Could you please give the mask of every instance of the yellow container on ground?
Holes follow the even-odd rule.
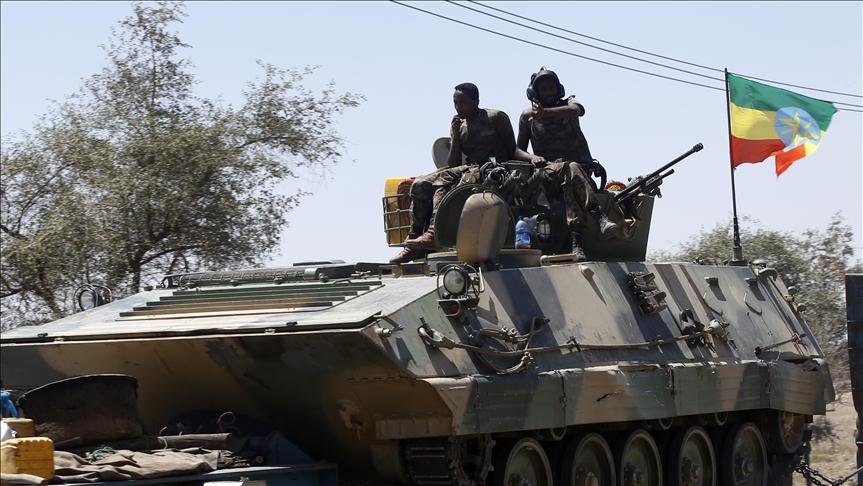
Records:
[[[7,440],[0,443],[0,470],[7,474],[28,474],[48,479],[54,478],[54,447],[51,439],[42,437],[27,437]]]
[[[3,418],[2,421],[4,423],[15,432],[16,438],[29,437],[33,437],[36,435],[33,421],[31,419],[21,418]]]

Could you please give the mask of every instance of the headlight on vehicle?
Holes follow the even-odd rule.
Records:
[[[460,296],[466,293],[470,282],[470,278],[466,271],[461,268],[455,266],[448,268],[442,277],[442,281],[444,289],[451,296],[455,297]]]
[[[548,218],[541,214],[537,216],[536,225],[536,234],[539,240],[545,242],[550,240],[552,231],[551,224]]]
[[[80,311],[86,311],[110,302],[114,299],[111,290],[107,287],[100,285],[87,283],[80,286],[75,290],[74,300]]]
[[[83,311],[89,310],[96,307],[100,305],[100,299],[97,294],[95,289],[84,289],[79,292],[78,298],[78,302],[79,308]]]

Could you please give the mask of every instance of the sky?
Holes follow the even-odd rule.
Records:
[[[729,169],[725,93],[624,70],[471,29],[388,2],[191,2],[178,33],[191,48],[182,53],[193,62],[199,96],[239,103],[244,84],[261,74],[256,59],[284,67],[321,66],[305,86],[317,89],[334,80],[338,89],[364,95],[365,102],[341,116],[337,127],[345,142],[345,158],[325,177],[307,175],[282,187],[288,193],[299,187],[312,193],[288,217],[289,223],[271,266],[306,260],[384,261],[399,250],[385,245],[380,204],[386,177],[423,175],[434,169],[430,147],[436,138],[448,135],[454,85],[468,80],[479,86],[481,106],[505,111],[513,121],[528,104],[524,92],[531,73],[543,65],[557,72],[569,95],[574,93],[587,109],[581,123],[594,156],[607,168],[610,179],[622,180],[654,170],[701,141],[706,149],[683,162],[662,186],[663,196],[655,206],[650,238],[650,250],[671,250],[698,232],[731,220],[731,178]],[[863,2],[504,2],[490,5],[587,35],[706,66],[799,85],[861,95],[863,85]],[[128,2],[1,2],[0,17],[0,132],[4,138],[29,128],[52,104],[77,90],[84,79],[99,71],[105,61],[100,45],[108,42],[111,27],[132,11]],[[863,255],[863,113],[838,111],[817,152],[798,162],[777,179],[771,159],[762,164],[741,166],[736,173],[738,215],[758,220],[764,228],[800,233],[811,228],[823,230],[838,211],[853,228],[856,255]],[[423,2],[417,6],[521,38],[601,60],[721,87],[721,83],[627,59],[488,18],[444,2]],[[828,100],[863,105],[863,99],[798,89],[800,93]],[[720,73],[674,64],[679,67],[721,77]]]

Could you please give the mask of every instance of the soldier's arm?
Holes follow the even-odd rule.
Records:
[[[460,131],[461,121],[456,115],[451,122],[451,142],[448,157],[448,165],[451,167],[456,167],[462,165],[462,150],[460,144]]]
[[[523,112],[519,118],[519,125],[517,141],[515,152],[515,159],[520,161],[531,162],[533,157],[527,150],[530,139],[529,111],[527,112]]]
[[[550,108],[544,108],[543,117],[577,117],[584,116],[585,110],[583,106],[573,97],[569,97],[566,101],[567,101],[566,105]]]
[[[462,165],[462,153],[459,142],[457,137],[452,140],[448,156],[448,163],[449,167],[456,167]]]

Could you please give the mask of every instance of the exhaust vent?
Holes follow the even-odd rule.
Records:
[[[326,309],[381,287],[382,281],[363,281],[299,284],[209,288],[198,288],[191,290],[177,290],[171,295],[121,313],[122,320],[221,316],[230,315],[313,311]]]

